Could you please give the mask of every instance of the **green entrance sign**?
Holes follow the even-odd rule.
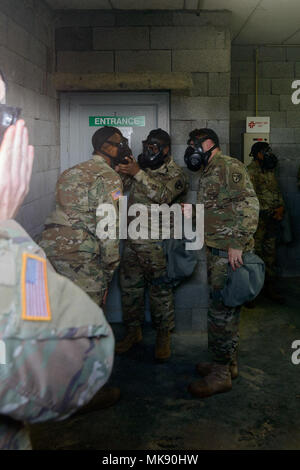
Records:
[[[89,126],[103,127],[104,126],[127,127],[145,127],[145,116],[89,116]]]

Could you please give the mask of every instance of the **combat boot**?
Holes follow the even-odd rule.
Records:
[[[105,386],[101,388],[91,400],[88,404],[79,409],[74,415],[80,415],[99,410],[107,408],[114,405],[115,403],[119,401],[120,397],[120,389],[117,387],[109,386],[105,385]]]
[[[203,378],[190,384],[188,390],[192,395],[199,398],[203,398],[211,396],[218,393],[224,393],[230,391],[232,388],[231,374],[230,372],[229,365],[214,363],[209,374]]]
[[[214,364],[214,363],[205,362],[201,362],[196,365],[196,369],[200,376],[204,377],[210,374],[211,371]],[[229,367],[231,375],[231,379],[233,379],[237,378],[238,374],[238,366],[237,355],[235,355],[231,361]]]
[[[157,332],[155,350],[155,357],[156,361],[161,362],[163,362],[169,359],[171,355],[171,342],[170,333],[168,330],[164,329],[159,329]]]
[[[127,334],[124,339],[116,343],[116,345],[115,350],[117,354],[121,354],[125,353],[131,349],[134,345],[142,341],[142,331],[140,326],[136,326],[138,327],[130,327],[128,330]]]

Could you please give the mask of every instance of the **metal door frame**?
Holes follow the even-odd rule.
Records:
[[[140,106],[147,105],[157,105],[157,122],[159,127],[169,132],[170,126],[170,95],[168,91],[146,92],[120,92],[108,91],[106,92],[61,92],[60,95],[60,165],[61,172],[71,166],[70,161],[70,152],[69,143],[71,139],[79,145],[80,134],[71,132],[70,123],[71,112],[76,124],[79,125],[80,113],[80,104],[89,105],[87,104],[95,105],[95,98],[101,98],[101,104],[116,106],[116,98],[121,97],[120,105],[132,104]]]

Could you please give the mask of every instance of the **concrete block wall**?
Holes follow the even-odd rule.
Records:
[[[54,68],[54,27],[53,14],[43,0],[0,0],[0,66],[8,82],[7,97],[7,104],[22,107],[22,116],[25,120],[29,129],[30,142],[35,145],[35,159],[30,191],[21,209],[17,218],[24,227],[33,237],[41,232],[45,218],[49,213],[53,205],[55,186],[59,170],[59,120],[57,95],[52,82]]]
[[[122,11],[113,12],[103,11],[57,11],[56,26],[56,72],[79,74],[112,73],[142,74],[146,72],[170,74],[183,72],[191,77],[192,88],[184,91],[170,90],[172,151],[175,161],[184,168],[190,179],[191,184],[187,200],[196,203],[197,177],[185,168],[183,157],[189,132],[196,127],[212,127],[219,135],[222,148],[226,154],[229,150],[229,110],[230,88],[230,52],[231,40],[229,30],[229,12],[204,12],[199,15],[195,12],[147,11],[130,12]],[[205,254],[200,251],[198,267],[192,278],[178,288],[175,299],[176,309],[176,325],[178,330],[206,329],[207,292]]]
[[[300,77],[300,47],[260,47],[258,49],[258,116],[270,116],[271,125],[270,142],[274,151],[279,159],[279,180],[291,219],[294,241],[289,245],[280,247],[278,253],[278,272],[284,276],[300,276],[300,192],[297,186],[297,173],[300,166],[300,105],[294,105],[291,100],[291,94],[295,90],[291,88],[292,82]],[[256,46],[232,46],[232,64],[230,114],[230,147],[232,155],[241,158],[241,134],[245,132],[245,126],[246,116],[255,116],[255,90]]]

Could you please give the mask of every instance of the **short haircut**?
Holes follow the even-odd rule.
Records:
[[[117,133],[118,134],[122,136],[122,135],[119,129],[115,127],[104,126],[96,131],[93,135],[92,138],[92,144],[94,149],[94,153],[101,150],[102,145],[113,135]]]
[[[195,129],[189,133],[190,140],[193,140],[198,137],[202,138],[203,137],[207,137],[214,142],[217,147],[219,147],[220,146],[219,141],[219,139],[217,135],[212,129],[208,128],[203,128],[199,129]]]

